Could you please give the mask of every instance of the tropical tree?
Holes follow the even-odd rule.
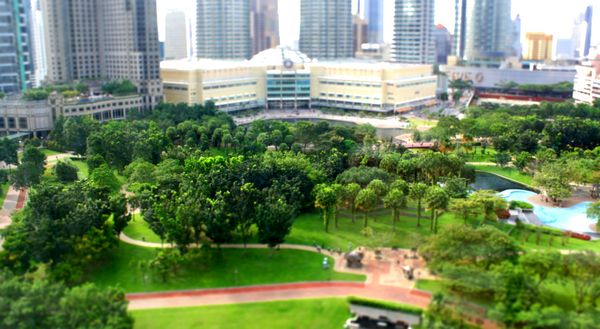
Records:
[[[357,183],[351,183],[343,186],[342,191],[343,199],[347,209],[351,210],[352,221],[354,224],[356,217],[356,200],[361,188]]]
[[[266,203],[258,205],[257,214],[257,218],[258,238],[260,243],[265,243],[271,248],[273,248],[285,241],[285,238],[289,233],[293,224],[295,213],[294,207],[286,203],[282,198],[271,197],[266,200]]]
[[[356,200],[356,207],[362,211],[364,216],[364,227],[366,228],[368,225],[368,216],[371,211],[377,206],[378,200],[376,193],[370,189],[362,189],[358,194]]]
[[[19,164],[15,172],[12,173],[11,178],[12,185],[17,188],[28,187],[39,184],[45,169],[45,155],[40,150],[33,146],[29,145],[24,150],[21,164]]]
[[[417,202],[417,227],[420,227],[421,214],[422,210],[422,202],[427,192],[427,185],[423,183],[418,182],[410,185],[409,196],[409,198]]]
[[[447,209],[450,199],[448,195],[445,190],[438,186],[432,186],[428,188],[426,193],[425,200],[428,208],[431,212],[431,221],[430,228],[433,233],[437,233],[438,222],[439,212]]]
[[[507,204],[505,200],[501,197],[497,195],[495,191],[487,190],[478,190],[468,198],[483,208],[484,218],[480,225],[482,225],[483,221],[488,220],[492,221],[497,220],[497,211],[503,210],[507,208]]]
[[[406,207],[407,200],[405,193],[399,189],[391,189],[388,193],[383,200],[385,207],[392,210],[393,224],[394,231],[396,228],[396,224],[399,219],[400,215],[399,210]]]
[[[315,187],[315,207],[321,209],[322,213],[323,221],[325,232],[328,232],[329,224],[331,218],[334,214],[338,198],[336,191],[331,185],[324,184],[320,184]]]
[[[599,222],[599,223],[596,224],[596,231],[600,231],[600,202],[596,202],[591,204],[590,204],[587,210],[587,217],[594,219]]]
[[[59,161],[54,168],[54,172],[56,177],[60,182],[65,183],[73,182],[78,180],[78,168],[70,164],[63,161]]]
[[[477,215],[481,212],[481,206],[477,202],[472,199],[453,199],[450,203],[450,211],[454,212],[462,217],[466,226],[468,221],[469,217]]]

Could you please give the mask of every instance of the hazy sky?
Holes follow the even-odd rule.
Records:
[[[513,18],[519,13],[522,20],[522,33],[529,32],[543,32],[550,33],[559,38],[569,37],[572,32],[573,21],[578,14],[584,11],[586,6],[594,3],[593,44],[600,44],[600,0],[512,0],[512,7]],[[294,41],[298,39],[299,31],[299,24],[300,0],[279,0],[280,33],[283,45],[292,45]],[[183,10],[193,17],[195,0],[157,0],[159,19],[159,32],[161,41],[164,37],[164,15],[171,10]],[[454,28],[454,0],[436,0],[436,10],[435,21],[446,26],[452,33]],[[392,40],[393,29],[394,0],[384,0],[384,20],[384,39],[388,42]]]

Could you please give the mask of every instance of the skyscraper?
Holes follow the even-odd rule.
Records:
[[[470,60],[502,58],[511,55],[512,35],[511,4],[511,0],[456,0],[455,5],[456,10],[455,33],[455,54],[460,58]]]
[[[434,0],[395,0],[394,36],[392,50],[392,60],[396,62],[423,64],[433,64],[435,61],[435,41],[433,37],[434,23]]]
[[[366,21],[358,15],[353,15],[353,53],[356,54],[356,52],[361,50],[362,44],[367,43],[368,25]]]
[[[250,3],[252,51],[253,55],[258,53],[264,50],[273,48],[279,45],[279,25],[278,4],[278,0],[251,0]]]
[[[436,55],[435,64],[448,64],[448,56],[450,55],[452,48],[452,37],[450,33],[444,25],[438,24],[435,28],[434,33],[433,31],[434,38],[436,45]]]
[[[166,14],[165,23],[166,28],[165,33],[165,59],[169,60],[188,58],[187,41],[187,23],[186,14],[182,11],[176,11]]]
[[[585,11],[584,20],[587,24],[586,29],[584,44],[584,48],[583,53],[584,57],[588,56],[590,52],[591,43],[592,25],[593,8],[592,6],[588,6]]]
[[[364,0],[363,11],[363,18],[366,20],[368,25],[367,30],[367,38],[366,43],[377,44],[383,43],[383,0]]]
[[[548,34],[542,33],[535,33],[527,32],[526,37],[527,51],[524,57],[525,60],[542,61],[549,60],[552,58],[553,40],[553,36]]]
[[[42,0],[46,34],[46,51],[48,78],[49,82],[67,82],[75,80],[92,79],[131,80],[138,88],[138,92],[145,95],[144,101],[146,106],[153,107],[162,99],[162,88],[159,72],[159,53],[156,10],[156,0],[92,0],[86,1],[64,0]]]
[[[25,90],[33,85],[33,61],[30,18],[30,4],[29,0],[0,0],[0,91],[7,94],[20,92]]]
[[[301,21],[299,46],[300,50],[311,58],[316,59],[324,59],[349,58],[353,56],[353,37],[351,0],[301,0]]]
[[[512,55],[514,56],[521,57],[523,51],[521,41],[521,20],[520,15],[517,15],[515,19],[513,20],[512,25]]]
[[[249,0],[197,0],[196,35],[196,56],[200,58],[225,59],[237,59],[250,58],[251,54]]]

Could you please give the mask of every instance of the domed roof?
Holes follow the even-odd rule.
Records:
[[[281,65],[286,66],[292,66],[295,64],[299,64],[310,63],[311,59],[305,54],[301,52],[287,47],[282,47],[280,46],[275,48],[265,50],[255,55],[250,61],[253,63],[277,66]]]

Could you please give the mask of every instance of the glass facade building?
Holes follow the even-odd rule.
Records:
[[[434,24],[434,0],[395,0],[394,36],[392,50],[392,61],[403,63],[424,64],[433,64],[435,61],[435,41],[433,36]]]
[[[0,0],[0,91],[6,94],[15,93],[25,90],[33,86],[33,54],[30,24],[30,2],[27,0]]]
[[[352,0],[301,0],[301,15],[299,49],[311,58],[318,59],[353,58]]]
[[[272,109],[305,109],[309,108],[310,98],[310,72],[304,70],[300,71],[295,71],[271,70],[267,72],[267,108]]]
[[[249,0],[197,0],[196,25],[196,48],[195,53],[197,58],[224,59],[248,59],[251,55],[251,44],[249,4]]]

